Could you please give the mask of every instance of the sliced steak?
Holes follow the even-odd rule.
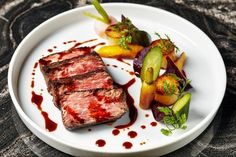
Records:
[[[54,81],[52,86],[51,93],[53,95],[53,99],[54,103],[57,107],[61,107],[59,105],[59,102],[60,96],[64,94],[65,93],[77,91],[81,91],[97,89],[109,89],[113,88],[113,81],[111,77],[106,71],[102,70],[97,70],[84,75],[77,75],[73,77],[68,78],[64,80]]]
[[[76,48],[65,51],[52,54],[47,56],[40,59],[39,62],[42,68],[42,66],[48,66],[53,64],[59,62],[69,59],[77,57],[83,55],[90,53],[92,49],[89,47],[78,47],[80,48]]]
[[[89,54],[80,56],[75,58],[70,59],[60,62],[55,63],[53,66],[53,67],[48,66],[44,68],[44,77],[46,81],[46,83],[48,87],[48,91],[52,94],[51,90],[53,85],[54,80],[55,81],[66,79],[77,75],[82,75],[98,70],[106,70],[106,68],[102,60],[98,54],[94,52]]]
[[[74,58],[67,60],[57,64],[57,66],[52,68],[47,69],[46,73],[49,80],[54,81],[52,80],[57,80],[78,75],[86,74],[86,73],[94,71],[98,69],[104,69],[105,71],[105,66],[103,62],[99,56],[95,53],[90,53],[90,54]]]
[[[64,125],[67,129],[73,129],[101,123],[112,121],[119,118],[128,110],[126,102],[125,94],[122,89],[118,88],[108,90],[106,89],[79,92],[67,93],[63,95],[60,101],[61,108],[62,114],[62,118]]]

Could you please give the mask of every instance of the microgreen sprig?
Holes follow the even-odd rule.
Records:
[[[164,113],[165,115],[163,119],[163,123],[166,125],[166,129],[162,128],[161,130],[162,134],[166,135],[167,136],[171,135],[173,130],[180,129],[185,129],[188,127],[185,124],[187,120],[187,118],[186,114],[181,114],[180,116],[178,115],[174,115],[172,110],[170,109],[172,108],[166,107],[158,107],[158,109],[159,111]]]

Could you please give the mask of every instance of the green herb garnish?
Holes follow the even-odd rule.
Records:
[[[130,35],[126,36],[122,36],[119,40],[119,46],[120,46],[126,49],[131,49],[128,47],[128,43],[129,45],[132,41],[132,36]]]
[[[191,83],[191,80],[187,79],[188,80],[185,80],[177,76],[176,74],[172,73],[173,74],[168,74],[170,75],[174,78],[181,84],[180,88],[180,92],[179,92],[181,96],[183,93],[184,93],[187,86],[188,85]],[[167,94],[173,92],[173,88],[176,88],[172,86],[172,89],[169,84],[165,85],[166,80],[164,83],[164,90],[165,94],[169,95]]]
[[[176,54],[179,50],[179,49],[171,40],[167,34],[165,34],[166,38],[167,39],[163,39],[159,33],[155,32],[155,36],[156,34],[160,39],[160,43],[159,47],[163,50],[167,51],[165,52],[170,52],[173,47],[175,48],[175,50]]]
[[[165,95],[170,95],[168,96],[175,94],[177,88],[176,85],[172,84],[171,86],[170,83],[169,83],[165,80],[164,79],[163,86],[163,87]]]
[[[164,113],[165,115],[163,119],[163,123],[166,125],[166,129],[162,128],[161,130],[162,134],[166,135],[167,136],[171,135],[173,130],[180,129],[185,129],[188,127],[185,124],[187,120],[187,118],[186,114],[181,114],[180,116],[178,115],[174,115],[172,109],[168,107],[158,107],[158,109],[159,111]]]

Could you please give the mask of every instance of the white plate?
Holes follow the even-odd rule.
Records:
[[[48,55],[47,49],[57,46],[56,51],[64,50],[73,45],[73,43],[64,45],[63,42],[74,39],[78,41],[84,41],[90,39],[98,38],[95,33],[93,27],[94,21],[84,16],[82,12],[86,11],[95,13],[95,9],[91,6],[84,7],[71,10],[54,17],[45,22],[33,30],[20,44],[16,50],[12,58],[9,69],[8,80],[9,88],[12,99],[19,115],[28,128],[37,136],[48,144],[61,151],[74,155],[93,155],[99,153],[103,155],[117,155],[121,153],[125,155],[133,155],[137,153],[145,155],[151,154],[158,155],[162,155],[180,148],[194,139],[207,127],[214,117],[220,105],[225,92],[226,82],[226,74],[224,64],[219,52],[211,40],[199,29],[191,23],[180,17],[163,10],[147,6],[132,4],[113,3],[103,5],[107,12],[120,20],[121,13],[130,18],[137,27],[146,31],[155,39],[154,31],[163,34],[168,34],[169,36],[181,50],[187,53],[187,61],[185,68],[188,77],[192,80],[193,89],[189,117],[186,130],[180,130],[174,131],[173,135],[168,137],[161,134],[159,130],[165,126],[160,123],[155,127],[150,126],[150,122],[154,121],[150,110],[145,111],[140,109],[138,106],[140,86],[140,80],[136,77],[136,83],[128,90],[135,99],[135,104],[138,109],[138,120],[128,129],[122,130],[118,136],[113,136],[112,131],[115,125],[127,122],[128,118],[127,114],[117,121],[111,126],[104,124],[91,127],[92,131],[88,132],[88,128],[81,129],[76,131],[67,131],[62,124],[60,111],[53,105],[51,96],[47,93],[44,79],[38,67],[35,72],[35,86],[34,90],[37,94],[41,92],[44,98],[42,106],[43,110],[48,112],[50,118],[58,124],[57,129],[53,132],[48,132],[45,128],[44,120],[37,108],[31,101],[31,88],[32,72],[34,64],[44,55]],[[122,84],[134,77],[119,69],[123,67],[128,70],[132,70],[132,67],[112,59],[104,59],[105,63],[116,64],[119,68],[108,67],[115,81]],[[105,147],[99,147],[94,143],[99,139],[104,139],[106,143]],[[132,139],[126,134],[131,130],[135,131],[139,134],[136,138]],[[133,146],[131,149],[126,149],[121,145],[126,141],[132,142]],[[145,125],[147,129],[141,129],[140,125]],[[132,60],[128,60],[132,65]],[[149,113],[149,117],[144,116]]]

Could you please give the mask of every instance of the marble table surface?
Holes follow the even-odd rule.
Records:
[[[214,120],[204,132],[192,142],[180,149],[166,155],[168,157],[174,156],[178,157],[187,156],[199,157],[214,156],[236,156],[236,0],[124,0],[120,0],[116,2],[127,2],[138,3],[153,6],[167,10],[183,17],[193,23],[201,29],[211,38],[218,48],[222,56],[226,66],[227,76],[227,89],[221,106]],[[85,5],[86,0],[28,0],[1,0],[0,3],[0,156],[70,156],[51,147],[42,141],[29,131],[20,119],[14,107],[10,97],[7,82],[7,75],[10,60],[17,46],[28,33],[38,25],[51,17],[68,10]],[[112,0],[103,0],[104,3],[109,2],[115,2]]]

